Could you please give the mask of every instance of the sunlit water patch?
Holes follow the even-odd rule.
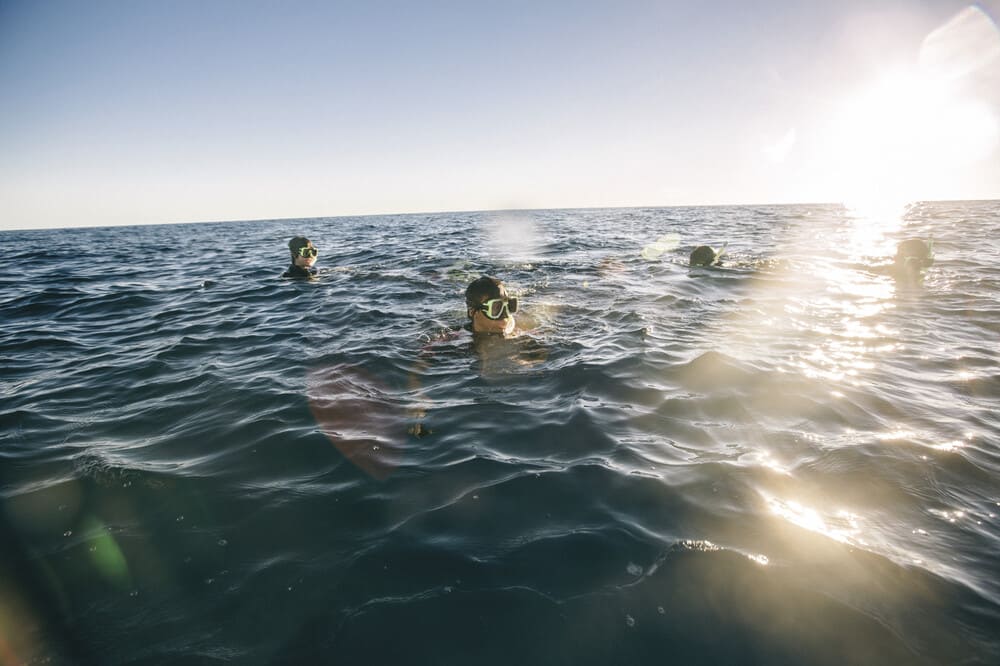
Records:
[[[999,305],[1000,207],[996,202],[950,202],[873,212],[836,206],[776,206],[464,213],[5,233],[0,236],[1,424],[0,661],[15,663],[664,663],[996,663],[1000,658],[1000,591],[995,572],[1000,543],[1000,417]],[[475,340],[465,328],[464,287],[479,274],[496,274],[521,301],[518,338]],[[935,262],[916,283],[896,280],[889,268],[896,243],[907,237],[933,238]],[[320,248],[317,281],[283,281],[288,238],[303,233]],[[727,248],[719,267],[689,267],[687,255],[700,244]]]

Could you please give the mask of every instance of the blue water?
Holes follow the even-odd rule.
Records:
[[[920,203],[901,214],[852,211],[839,206],[769,206],[467,213],[12,232],[0,233],[0,538],[0,663],[163,664],[777,664],[1000,664],[1000,300],[1000,202]],[[465,329],[464,286],[483,272],[501,277],[522,300],[517,339],[474,341]],[[883,270],[897,241],[933,237],[936,261],[920,283],[898,282]],[[314,282],[281,281],[290,236],[303,233],[321,249]],[[687,254],[695,244],[728,245],[721,268],[687,268]]]

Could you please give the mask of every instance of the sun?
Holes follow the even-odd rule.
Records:
[[[975,98],[963,96],[953,80],[935,76],[918,68],[885,70],[867,86],[848,96],[836,110],[827,133],[830,179],[845,204],[859,208],[893,208],[912,201],[947,197],[947,192],[957,190],[959,169],[988,157],[998,143],[998,122],[989,106]]]

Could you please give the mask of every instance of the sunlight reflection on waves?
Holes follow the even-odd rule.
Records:
[[[913,208],[904,216],[885,211],[874,214],[858,210],[812,223],[789,235],[775,252],[795,258],[771,279],[756,281],[751,311],[731,311],[713,336],[721,341],[720,349],[733,358],[768,365],[787,376],[786,384],[757,381],[771,389],[772,400],[746,400],[749,418],[768,419],[782,414],[782,406],[812,395],[816,405],[812,418],[795,424],[822,449],[863,445],[870,465],[903,455],[919,466],[940,463],[919,450],[961,457],[969,438],[942,424],[930,425],[919,409],[908,409],[891,377],[913,375],[907,366],[914,349],[926,350],[924,358],[934,358],[924,339],[915,338],[911,329],[927,317],[919,301],[900,300],[900,288],[888,277],[868,269],[892,256],[896,241],[909,235],[929,235],[927,225],[914,234],[914,219],[923,209]],[[929,529],[928,517],[935,510],[922,489],[913,486],[891,494],[892,502],[882,506],[879,491],[850,486],[839,499],[836,485],[813,479],[814,487],[800,481],[813,476],[801,464],[806,451],[780,451],[767,443],[756,451],[748,450],[738,461],[777,474],[757,478],[754,484],[769,512],[783,521],[827,539],[861,548],[905,565],[918,565],[954,580],[968,582],[967,575],[953,565],[945,553],[953,534]],[[986,596],[996,595],[995,588],[975,585]],[[878,450],[903,444],[907,447],[900,453]],[[914,539],[913,525],[923,526],[920,540]],[[847,420],[829,418],[838,410]],[[958,511],[968,511],[969,503],[963,500]],[[914,404],[921,404],[923,397],[913,396]],[[778,340],[784,353],[775,353]],[[918,378],[913,389],[921,391]],[[840,400],[844,409],[833,407]]]
[[[980,653],[1000,602],[994,567],[998,540],[997,359],[987,342],[997,332],[996,203],[956,203],[913,206],[904,217],[876,222],[834,206],[747,207],[523,212],[528,224],[494,243],[495,214],[453,214],[150,229],[161,266],[142,277],[97,272],[77,291],[45,287],[17,302],[0,300],[8,334],[1,352],[18,360],[0,380],[7,402],[0,416],[7,438],[0,454],[7,510],[66,586],[59,592],[93,612],[72,618],[88,631],[121,633],[123,662],[156,642],[198,636],[225,615],[228,624],[202,643],[205,653],[231,643],[243,654],[277,654],[288,643],[313,658],[356,640],[354,657],[366,656],[389,635],[441,645],[498,633],[482,617],[520,634],[547,618],[565,632],[568,612],[609,655],[646,629],[658,656],[692,655],[692,631],[713,646],[720,633],[735,644],[731,662],[748,653],[746,638],[773,634],[774,643],[749,645],[764,662],[794,663],[781,648],[843,644],[847,664],[896,640],[900,651],[948,664]],[[476,345],[466,330],[463,289],[479,273],[496,273],[523,299],[526,336]],[[904,289],[876,268],[900,238],[935,234],[940,258],[923,285]],[[312,284],[277,280],[286,232],[302,227],[320,242],[325,273]],[[226,279],[176,247],[201,247],[221,234],[231,238],[242,261]],[[693,270],[685,264],[690,245],[717,239],[732,251],[723,267]],[[99,257],[116,237],[106,231],[74,233],[73,255]],[[572,640],[545,634],[529,644],[563,662]],[[62,277],[24,266],[31,288]],[[643,245],[664,237],[672,240],[657,257],[642,258]],[[119,288],[107,298],[91,298],[102,280]],[[774,617],[802,618],[792,630],[775,629]],[[185,648],[166,648],[162,661],[182,660]],[[115,528],[115,545],[98,537],[100,525]],[[138,597],[117,588],[127,570]],[[980,239],[985,250],[968,252],[968,237]],[[8,295],[26,281],[20,275],[7,283]],[[96,566],[88,548],[108,550]]]

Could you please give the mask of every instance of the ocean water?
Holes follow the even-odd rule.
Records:
[[[852,211],[835,205],[529,211],[290,220],[0,233],[0,664],[997,664],[1000,652],[1000,202],[920,203],[900,213]],[[521,300],[518,338],[474,340],[465,329],[464,288],[478,274],[498,275]],[[918,282],[897,281],[884,270],[899,239],[933,238],[936,262]],[[302,233],[320,247],[320,278],[311,282],[282,280],[289,237]],[[722,267],[691,269],[685,263],[694,244],[727,244]]]

